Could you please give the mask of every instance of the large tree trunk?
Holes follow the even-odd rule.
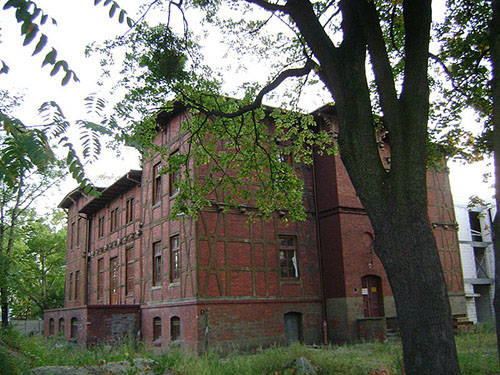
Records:
[[[7,288],[4,287],[0,289],[0,304],[2,311],[2,328],[6,328],[9,324],[9,312],[8,295]]]
[[[428,217],[426,180],[429,94],[427,71],[431,13],[430,1],[403,1],[403,11],[405,26],[405,69],[401,95],[397,94],[378,14],[374,3],[361,0],[341,1],[343,42],[338,48],[334,47],[315,16],[310,2],[288,0],[287,9],[321,65],[318,73],[335,100],[339,122],[339,142],[340,154],[358,195],[370,218],[375,233],[375,251],[383,264],[393,291],[402,337],[406,373],[410,375],[441,374],[451,375],[460,373],[452,326],[451,311],[441,264]],[[384,170],[375,140],[374,117],[365,69],[367,47],[370,54],[380,103],[384,116],[384,123],[389,132],[389,141],[392,161],[390,172]]]
[[[388,210],[390,216],[377,215],[372,221],[375,229],[375,250],[383,264],[394,296],[401,333],[405,363],[407,374],[460,374],[452,328],[451,312],[443,274],[434,237],[427,218],[427,208],[424,200],[418,206],[410,207],[400,199],[393,201],[392,209]]]
[[[493,234],[495,267],[495,282],[494,307],[496,325],[497,341],[497,349],[500,362],[500,216],[499,212],[500,208],[500,0],[491,0],[493,12],[489,32],[490,52],[492,67],[492,78],[491,82],[492,100],[492,119],[493,127],[492,148],[494,156],[495,172],[495,191],[497,212],[493,224]]]

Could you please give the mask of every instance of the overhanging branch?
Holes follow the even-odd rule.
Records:
[[[278,87],[283,82],[287,79],[293,77],[301,77],[310,73],[317,65],[312,59],[308,59],[305,65],[300,68],[288,69],[282,72],[272,81],[260,90],[260,91],[256,96],[254,101],[250,104],[242,107],[234,112],[228,113],[220,111],[210,111],[203,108],[195,103],[190,103],[190,105],[199,110],[208,116],[212,116],[228,118],[235,118],[251,111],[255,110],[261,106],[264,96]]]
[[[257,5],[266,10],[273,12],[280,11],[278,12],[288,13],[288,10],[286,5],[282,5],[271,3],[267,1],[261,0],[245,0],[249,3],[252,3]]]

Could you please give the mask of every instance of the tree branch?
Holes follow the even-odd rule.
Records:
[[[229,118],[235,118],[260,107],[264,96],[278,87],[285,80],[292,77],[301,77],[310,73],[312,69],[318,65],[311,59],[308,59],[305,65],[301,68],[290,69],[283,71],[272,81],[263,88],[261,90],[257,95],[252,103],[242,107],[237,111],[230,113],[219,111],[208,111],[201,107],[195,104],[190,104],[195,108],[199,110],[208,116],[213,116]]]
[[[285,5],[280,5],[272,3],[267,2],[269,1],[259,0],[245,0],[249,3],[252,3],[257,5],[266,10],[273,12],[278,12],[276,11],[282,12],[288,14],[288,7]]]

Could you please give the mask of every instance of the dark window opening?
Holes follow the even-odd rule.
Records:
[[[161,285],[162,265],[162,263],[161,242],[157,242],[153,244],[153,286],[156,286]]]
[[[155,205],[159,203],[160,203],[161,197],[161,191],[162,189],[160,169],[161,167],[160,163],[159,163],[153,166],[153,189],[152,204]]]
[[[134,292],[134,267],[133,248],[129,248],[127,249],[126,250],[126,295],[132,295]]]
[[[77,318],[72,318],[71,320],[71,324],[70,337],[73,338],[77,338],[78,334],[78,323]]]
[[[49,336],[53,336],[54,334],[55,326],[55,322],[53,318],[50,318],[49,323]]]
[[[473,211],[469,211],[469,221],[471,230],[472,240],[473,241],[477,242],[481,242],[483,241],[481,229],[480,218],[480,212]]]
[[[65,334],[65,322],[64,318],[60,318],[59,320],[58,329],[59,335],[60,333],[63,337]]]
[[[155,341],[161,338],[162,334],[162,326],[161,319],[160,317],[156,317],[154,318],[153,319],[153,341]]]
[[[171,342],[175,342],[179,340],[180,340],[181,336],[180,323],[180,318],[176,316],[175,316],[171,318],[170,322],[171,334],[170,336]]]
[[[133,220],[134,214],[133,210],[134,206],[134,198],[129,198],[126,202],[126,219],[125,219],[127,224],[131,223]]]

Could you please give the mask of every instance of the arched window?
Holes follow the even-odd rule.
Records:
[[[162,326],[161,319],[160,317],[156,317],[154,318],[153,319],[153,341],[155,341],[161,338],[162,334]]]
[[[49,336],[53,336],[54,335],[55,323],[55,322],[53,318],[50,318],[49,321]]]
[[[78,334],[78,322],[77,318],[73,317],[71,320],[70,333],[70,337],[73,338],[77,338]]]
[[[181,339],[180,318],[176,316],[175,316],[170,319],[170,338],[171,342],[175,342]]]
[[[65,336],[65,322],[64,318],[60,318],[59,320],[58,331],[62,336]]]
[[[284,326],[285,340],[287,344],[289,344],[295,341],[302,341],[302,314],[298,312],[289,312],[284,314]]]
[[[363,301],[364,317],[384,317],[384,308],[382,287],[381,282],[381,277],[374,275],[367,275],[362,278],[362,289]]]

